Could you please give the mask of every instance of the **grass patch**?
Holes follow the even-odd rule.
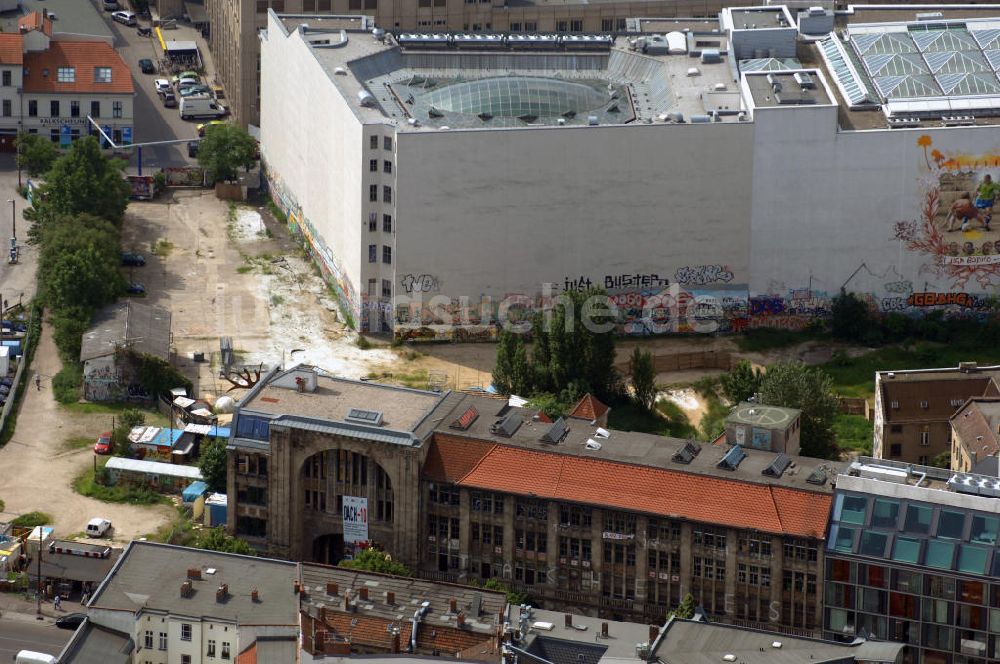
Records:
[[[75,403],[67,404],[62,407],[77,414],[87,415],[102,414],[114,416],[120,415],[123,410],[136,408],[136,404],[122,403],[107,403],[77,402]],[[158,412],[158,411],[139,408],[145,417],[145,424],[152,426],[168,426],[169,422],[168,418]]]
[[[63,441],[61,448],[64,451],[72,451],[90,447],[94,444],[95,440],[94,438],[86,436],[73,436]]]
[[[168,257],[174,248],[174,244],[168,240],[161,238],[151,245],[151,254],[162,257]]]
[[[682,438],[694,437],[696,430],[690,423],[686,415],[677,405],[672,402],[664,400],[657,403],[654,412],[645,411],[630,402],[617,405],[610,412],[608,424],[608,428]]]
[[[31,528],[48,524],[52,521],[52,517],[47,513],[39,511],[33,511],[22,515],[11,521],[11,526],[20,527]]]
[[[383,383],[392,384],[418,389],[427,389],[429,379],[429,375],[427,369],[419,369],[412,372],[404,372],[373,374],[368,375],[366,379]]]
[[[744,352],[760,352],[793,346],[809,341],[824,338],[826,334],[808,330],[796,331],[774,328],[761,328],[751,330],[736,338],[736,342],[740,350]]]
[[[149,505],[170,503],[168,498],[145,487],[119,486],[108,486],[102,483],[104,476],[106,459],[98,465],[96,473],[94,467],[89,467],[73,480],[73,489],[81,495],[112,503],[125,503],[135,505]]]
[[[281,305],[285,303],[284,297],[279,294],[272,294],[270,297],[270,302],[271,306],[276,307]]]
[[[255,268],[251,265],[245,265],[238,266],[236,270],[238,274],[245,274],[250,272]]]
[[[367,350],[372,348],[372,343],[363,335],[359,334],[355,342],[355,344],[358,348],[363,350]]]
[[[178,506],[175,518],[169,522],[161,526],[154,532],[144,535],[145,539],[156,542],[172,544],[182,546],[192,546],[197,536],[194,526],[188,514],[188,509],[182,506]]]
[[[272,199],[268,199],[267,204],[267,208],[274,218],[280,222],[284,225],[288,224],[287,223],[287,218],[283,211],[276,205]]]
[[[60,404],[72,404],[78,402],[82,396],[83,368],[81,363],[71,362],[73,363],[64,363],[62,369],[53,377],[52,384],[54,397]]]
[[[873,450],[873,425],[864,417],[859,415],[837,414],[833,426],[837,446],[843,452],[855,452],[865,455],[871,455]]]
[[[5,503],[1,498],[0,501],[0,512],[5,511]]]

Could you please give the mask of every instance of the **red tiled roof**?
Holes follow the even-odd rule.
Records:
[[[608,406],[604,404],[588,393],[579,400],[570,413],[569,417],[577,418],[590,421],[598,419],[609,410]]]
[[[542,411],[538,411],[536,417],[538,422],[551,424],[554,421]]]
[[[349,641],[353,647],[358,645],[382,649],[387,653],[392,647],[392,636],[387,629],[388,624],[397,624],[400,629],[400,644],[409,644],[411,629],[411,623],[405,620],[394,623],[391,619],[354,613],[347,613],[324,609],[322,615],[326,627],[339,638]]]
[[[132,78],[129,69],[118,53],[110,46],[104,42],[70,42],[52,41],[47,51],[25,54],[24,63],[27,72],[24,79],[24,92],[30,92],[132,94],[134,90]],[[61,67],[75,67],[75,82],[58,82],[57,70]],[[95,69],[99,67],[110,67],[112,71],[111,83],[95,83]]]
[[[20,34],[0,33],[0,64],[9,65],[21,65],[23,62],[23,39]]]
[[[40,12],[34,11],[21,17],[18,21],[18,30],[22,32],[27,32],[40,29],[44,34],[51,37],[52,33],[52,22],[50,18],[44,18]]]
[[[236,657],[236,664],[257,664],[257,646],[256,641]]]
[[[456,484],[475,488],[590,504],[743,528],[752,528],[766,532],[816,538],[822,538],[831,501],[830,495],[607,461],[533,451],[497,445]]]
[[[441,433],[435,433],[423,467],[423,478],[431,481],[448,482],[455,482],[471,471],[480,460],[487,455],[495,444]]]

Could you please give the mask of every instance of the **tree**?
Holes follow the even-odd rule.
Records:
[[[950,450],[945,450],[932,458],[929,465],[933,467],[945,469],[951,469],[951,454]]]
[[[389,554],[370,547],[359,551],[353,559],[341,561],[338,566],[354,569],[404,576],[412,576],[411,570],[403,564],[393,560]]]
[[[57,311],[73,307],[81,307],[91,311],[95,308],[113,302],[124,289],[124,278],[117,267],[117,262],[110,262],[105,253],[94,247],[82,246],[74,250],[65,252],[53,258],[51,269],[44,275],[45,295],[46,303]]]
[[[801,409],[801,455],[826,459],[836,458],[838,453],[833,427],[833,423],[839,410],[839,403],[832,389],[832,379],[824,372],[815,368],[810,368],[800,362],[780,362],[768,367],[760,382],[759,399],[760,404]]]
[[[684,619],[691,619],[694,617],[696,609],[696,604],[692,594],[688,593],[683,597],[677,609],[676,609],[668,614],[668,619],[674,617]]]
[[[853,342],[864,342],[878,325],[873,319],[867,304],[853,293],[848,293],[843,287],[839,294],[833,298],[831,306],[831,330],[834,337],[840,339]]]
[[[508,604],[518,606],[529,603],[529,598],[526,594],[517,592],[512,590],[509,585],[494,577],[487,580],[482,587],[487,589],[506,593],[506,600]]]
[[[195,539],[194,544],[196,548],[222,552],[255,556],[256,552],[245,540],[227,534],[222,526],[202,530]]]
[[[545,317],[541,312],[537,312],[532,320],[532,331],[533,345],[530,364],[533,372],[533,388],[540,391],[546,391],[551,389],[549,367],[551,356],[549,345],[549,337],[545,329]]]
[[[492,373],[492,383],[499,394],[513,394],[513,362],[515,334],[508,329],[501,329],[498,338],[495,367]]]
[[[633,352],[631,360],[631,374],[634,398],[637,405],[645,411],[650,411],[654,404],[656,396],[655,379],[655,371],[651,352],[644,352],[637,346]]]
[[[214,438],[202,444],[198,463],[203,479],[213,492],[227,492],[227,464],[226,441],[222,439]]]
[[[117,424],[112,433],[112,440],[113,448],[119,456],[130,457],[131,449],[131,442],[128,437],[133,428],[143,425],[145,421],[145,414],[139,409],[132,408],[130,409],[125,409],[119,416]]]
[[[40,189],[31,217],[38,222],[59,215],[74,216],[85,213],[109,220],[117,226],[121,224],[131,191],[130,185],[124,178],[125,161],[107,157],[102,153],[97,138],[87,136],[75,141],[71,150],[57,159],[46,176],[46,182]]]
[[[78,363],[80,359],[80,354],[83,336],[89,328],[91,323],[91,313],[89,309],[77,306],[71,306],[63,309],[55,310],[52,317],[53,333],[54,340],[64,362],[69,363]]]
[[[256,141],[241,127],[231,124],[210,126],[198,149],[198,163],[208,171],[208,178],[214,183],[236,179],[240,169],[252,165],[256,158],[257,150]]]
[[[728,373],[721,376],[721,383],[723,392],[730,403],[734,405],[746,401],[756,393],[759,389],[762,375],[759,369],[754,369],[751,363],[747,360],[740,360]]]
[[[59,157],[59,152],[54,143],[47,137],[37,134],[20,133],[16,139],[17,161],[18,166],[26,170],[31,177],[37,177],[49,171],[55,161]]]

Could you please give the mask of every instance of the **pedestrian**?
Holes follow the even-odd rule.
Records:
[[[977,190],[977,197],[975,201],[975,206],[983,212],[984,229],[989,232],[992,216],[992,211],[997,193],[1000,189],[996,183],[992,181],[991,175],[986,174],[983,179]]]
[[[54,604],[55,610],[59,611],[61,608],[61,598],[59,594],[57,593],[54,598]]]
[[[86,606],[87,603],[89,599],[89,592],[85,591],[82,596],[81,599],[81,605]]]

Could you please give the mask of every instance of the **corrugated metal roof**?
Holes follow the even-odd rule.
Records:
[[[113,457],[107,461],[106,467],[113,470],[120,470],[153,474],[202,480],[202,474],[197,467],[118,457]]]
[[[417,439],[409,432],[404,432],[349,423],[341,423],[298,417],[280,416],[270,421],[272,426],[285,426],[301,430],[331,434],[399,445],[412,446],[417,443]]]

